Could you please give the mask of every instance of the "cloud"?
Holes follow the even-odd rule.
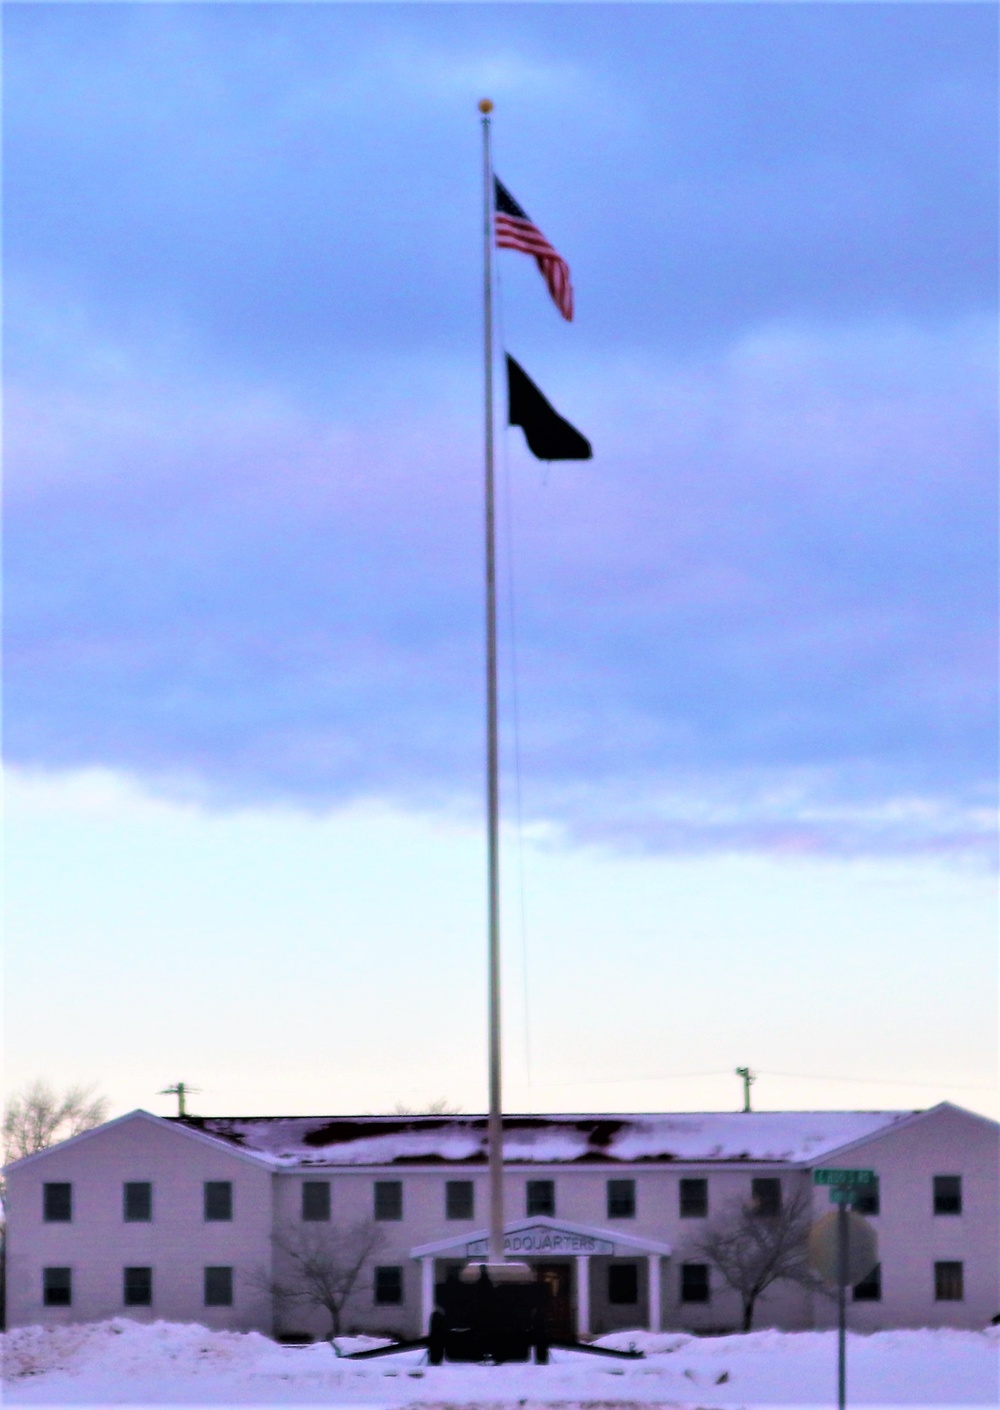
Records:
[[[500,77],[516,98],[496,124],[497,162],[513,190],[572,261],[580,299],[572,346],[639,351],[727,346],[747,328],[794,318],[846,323],[878,313],[918,322],[984,311],[996,298],[995,38],[986,13],[915,7],[882,10],[655,8],[552,7],[534,14],[526,7],[341,7],[137,7],[12,11],[5,58],[8,143],[5,158],[8,360],[29,356],[18,290],[30,278],[72,302],[86,299],[154,347],[163,330],[182,329],[198,354],[322,399],[343,365],[365,357],[475,348],[478,313],[479,136],[474,106],[486,77]],[[536,345],[571,346],[517,261],[505,260],[505,278],[527,297],[509,324]]]
[[[993,445],[989,340],[983,325],[963,323],[945,331],[882,327],[755,329],[719,358],[632,368],[612,361],[556,389],[599,446],[594,465],[539,471],[511,432],[505,449],[515,612],[503,601],[505,761],[513,765],[513,650],[525,816],[567,835],[669,849],[978,850],[988,845],[994,642],[989,592]],[[8,752],[31,768],[113,767],[168,790],[220,805],[279,800],[318,810],[367,796],[418,808],[478,809],[482,760],[480,499],[475,406],[462,403],[460,369],[441,367],[442,398],[414,405],[390,378],[381,408],[329,421],[265,388],[149,381],[128,352],[98,362],[120,370],[39,416],[38,392],[13,390],[9,521]]]
[[[501,172],[573,264],[581,314],[572,328],[554,316],[530,260],[500,256],[502,338],[598,450],[594,464],[539,471],[514,432],[504,443],[504,759],[513,764],[514,673],[525,818],[551,834],[670,849],[983,850],[994,767],[995,168],[993,31],[987,13],[931,7],[634,7],[479,7],[134,7],[15,8],[7,28],[6,252],[8,753],[32,769],[109,768],[213,806],[275,800],[320,810],[367,797],[421,809],[478,810],[482,768],[478,134],[473,104],[487,81],[511,100],[495,126]]]

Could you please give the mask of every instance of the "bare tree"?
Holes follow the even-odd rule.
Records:
[[[11,1162],[45,1149],[56,1142],[97,1126],[105,1119],[109,1104],[106,1098],[95,1094],[92,1089],[74,1086],[60,1096],[44,1081],[38,1079],[19,1094],[15,1094],[5,1106],[2,1125],[4,1162]],[[6,1328],[6,1220],[0,1214],[0,1329]],[[0,1210],[3,1206],[4,1182],[0,1178]]]
[[[751,1331],[756,1301],[774,1282],[785,1280],[817,1291],[823,1287],[809,1269],[807,1245],[811,1214],[810,1200],[801,1192],[796,1192],[775,1214],[760,1214],[752,1203],[735,1205],[691,1247],[717,1270],[726,1284],[740,1295],[742,1307],[742,1331]]]
[[[106,1119],[109,1103],[105,1097],[95,1094],[92,1088],[73,1086],[60,1095],[42,1080],[37,1080],[11,1099],[5,1107],[2,1130],[5,1161],[13,1161],[45,1149],[57,1142],[98,1126]]]
[[[289,1226],[272,1236],[279,1266],[273,1278],[267,1279],[268,1289],[277,1305],[287,1304],[322,1309],[330,1316],[329,1341],[341,1335],[343,1310],[351,1295],[365,1286],[362,1279],[366,1266],[383,1242],[384,1232],[370,1219],[343,1229],[327,1224]]]

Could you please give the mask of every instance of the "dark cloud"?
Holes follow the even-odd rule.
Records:
[[[544,16],[515,7],[307,7],[123,7],[113,14],[90,7],[12,12],[7,48],[6,243],[13,276],[25,268],[97,302],[121,324],[179,320],[218,355],[300,383],[310,368],[369,352],[475,344],[478,133],[470,105],[478,83],[497,78],[499,165],[530,211],[572,256],[580,293],[580,343],[652,347],[724,342],[749,323],[794,315],[839,318],[889,311],[945,315],[991,305],[996,287],[995,170],[996,39],[988,11],[973,7],[703,7],[556,7]],[[526,315],[533,334],[555,333],[542,307]]]
[[[578,327],[561,327],[529,262],[503,257],[504,311],[511,347],[598,450],[594,465],[541,472],[508,442],[516,633],[504,617],[506,759],[512,758],[514,640],[525,813],[557,834],[627,846],[969,852],[988,844],[994,709],[995,242],[992,26],[978,7],[402,7],[88,7],[15,9],[7,36],[8,538],[7,748],[12,760],[46,768],[106,764],[219,804],[277,798],[319,808],[367,795],[421,807],[477,807],[482,767],[474,98],[487,80],[511,110],[499,125],[505,178],[573,262],[582,310]]]

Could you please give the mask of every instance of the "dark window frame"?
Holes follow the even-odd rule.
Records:
[[[881,1302],[882,1296],[881,1263],[878,1263],[862,1281],[854,1285],[852,1292],[852,1300],[856,1302]]]
[[[72,1306],[73,1269],[67,1266],[51,1266],[42,1268],[42,1304],[47,1307]]]
[[[123,1306],[152,1306],[153,1294],[153,1270],[151,1266],[125,1266],[123,1270]]]
[[[612,1262],[607,1265],[607,1303],[612,1306],[636,1306],[639,1301],[639,1266],[637,1262]]]
[[[933,1204],[933,1212],[936,1217],[951,1217],[960,1216],[963,1212],[963,1199],[962,1176],[958,1174],[934,1175],[932,1184]]]
[[[630,1219],[636,1217],[636,1181],[632,1178],[607,1179],[606,1186],[606,1210],[608,1219]]]
[[[304,1222],[329,1222],[331,1218],[331,1181],[314,1181],[308,1180],[301,1183],[301,1217]]]
[[[376,1306],[401,1306],[404,1301],[404,1271],[402,1265],[379,1265],[374,1268],[373,1289],[373,1298]]]
[[[876,1176],[873,1183],[863,1186],[857,1187],[854,1193],[852,1204],[854,1211],[866,1217],[879,1215],[881,1211],[880,1188],[880,1179]]]
[[[525,1188],[525,1201],[526,1217],[556,1217],[555,1179],[528,1179]]]
[[[946,1260],[934,1262],[934,1302],[961,1302],[965,1300],[964,1287],[964,1262],[957,1260]]]
[[[711,1298],[711,1288],[710,1265],[705,1262],[692,1261],[681,1263],[680,1270],[679,1301],[684,1304],[707,1304]]]
[[[214,1180],[203,1183],[204,1222],[233,1222],[234,1193],[232,1181]]]
[[[128,1181],[123,1183],[123,1222],[152,1222],[152,1181]],[[139,1195],[140,1190],[145,1194]]]
[[[707,1218],[709,1210],[709,1190],[707,1177],[681,1177],[678,1189],[679,1218]]]
[[[207,1265],[203,1271],[203,1294],[205,1307],[230,1307],[234,1305],[234,1271],[231,1265]]]
[[[450,1180],[445,1182],[445,1216],[447,1220],[471,1220],[475,1218],[475,1183],[471,1180]]]
[[[373,1188],[374,1219],[380,1222],[394,1222],[403,1220],[403,1181],[393,1180],[391,1181],[375,1181]]]
[[[753,1177],[751,1184],[751,1209],[756,1216],[762,1218],[775,1218],[781,1215],[783,1208],[783,1191],[780,1177],[771,1176]],[[773,1198],[776,1192],[777,1198]]]
[[[73,1222],[73,1187],[71,1182],[44,1182],[43,1187],[43,1222]]]

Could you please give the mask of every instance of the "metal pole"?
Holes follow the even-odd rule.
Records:
[[[490,140],[491,100],[483,99],[479,105],[482,115],[483,167],[485,486],[485,508],[487,739],[489,995],[489,1088],[488,1151],[490,1187],[489,1264],[504,1262],[503,1145],[501,1093],[499,859],[499,816],[496,592],[494,478],[492,276],[493,216],[493,183]]]
[[[838,1206],[837,1226],[838,1244],[838,1410],[845,1410],[846,1404],[846,1294],[848,1255],[848,1208],[846,1202],[841,1202]]]
[[[755,1079],[755,1076],[748,1067],[740,1067],[736,1069],[736,1075],[742,1078],[744,1090],[744,1103],[743,1110],[745,1114],[751,1112],[750,1087]]]

